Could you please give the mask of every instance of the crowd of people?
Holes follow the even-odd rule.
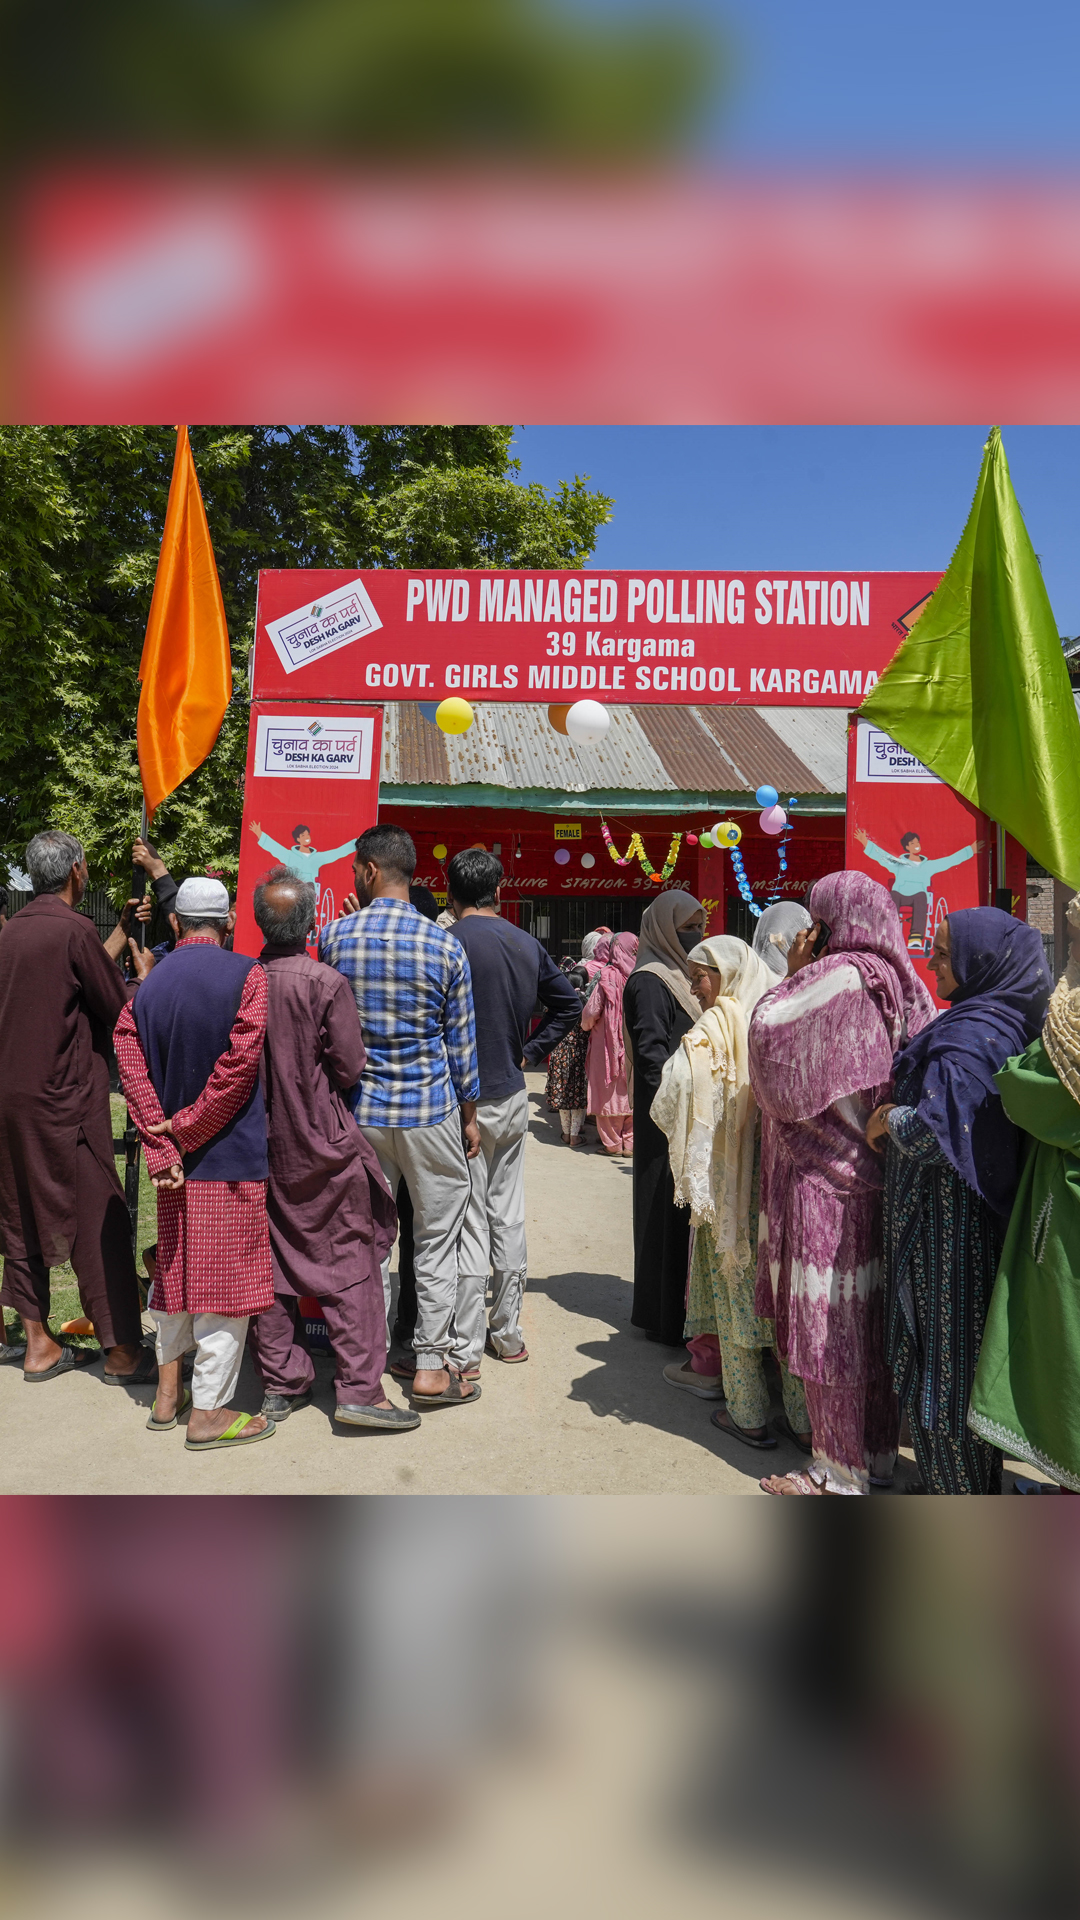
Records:
[[[42,1385],[96,1357],[52,1336],[49,1270],[70,1260],[112,1384],[155,1384],[147,1428],[170,1432],[186,1414],[186,1448],[196,1452],[261,1442],[313,1394],[301,1302],[317,1301],[335,1358],[335,1417],[345,1424],[405,1432],[428,1410],[478,1401],[483,1358],[518,1366],[529,1359],[520,1321],[527,1268],[524,1167],[529,1111],[524,1072],[548,1060],[548,1099],[572,1148],[592,1112],[602,1152],[633,1159],[633,1326],[681,1355],[662,1369],[667,1384],[705,1400],[718,1433],[761,1452],[791,1443],[808,1465],[760,1482],[773,1495],[863,1495],[892,1483],[904,1421],[925,1493],[1000,1493],[1003,1453],[1040,1468],[1053,1490],[1080,1491],[1080,1315],[1071,1249],[1080,1133],[1080,895],[1070,909],[1070,963],[1053,993],[1040,934],[997,908],[956,911],[938,926],[930,960],[944,1012],[914,970],[890,894],[861,872],[836,872],[760,917],[753,942],[708,933],[705,907],[679,888],[657,894],[634,935],[596,928],[560,969],[539,942],[500,914],[501,863],[477,846],[450,861],[448,924],[412,884],[416,853],[408,833],[386,824],[359,835],[347,912],[315,938],[316,883],[278,865],[254,889],[259,956],[232,952],[233,905],[219,879],[174,880],[144,841],[134,849],[167,912],[172,937],[146,952],[131,935],[129,909],[105,943],[77,910],[88,883],[84,850],[70,834],[41,832],[26,851],[35,897],[4,926],[0,947],[0,1298],[23,1322],[22,1377]],[[146,1346],[129,1219],[115,1167],[108,1098],[111,1048],[157,1195],[157,1241],[146,1253],[154,1347]],[[233,1408],[245,1344],[264,1389],[258,1414]],[[399,1230],[399,1298],[391,1329],[390,1255]],[[408,1390],[405,1408],[385,1394],[386,1371]]]
[[[255,888],[254,915],[265,944],[256,958],[231,951],[234,911],[220,879],[174,881],[143,841],[134,850],[168,908],[172,939],[143,952],[123,918],[106,943],[77,910],[89,879],[83,847],[68,833],[44,831],[26,849],[34,896],[6,928],[0,955],[0,1247],[5,1257],[2,1302],[21,1317],[26,1344],[17,1351],[27,1383],[49,1383],[96,1356],[52,1337],[49,1270],[70,1260],[111,1383],[156,1385],[147,1428],[171,1432],[186,1413],[186,1449],[200,1452],[262,1441],[311,1397],[314,1374],[298,1304],[316,1300],[335,1356],[335,1418],[348,1425],[402,1432],[419,1425],[421,1411],[479,1400],[481,1359],[528,1361],[520,1320],[526,1273],[524,1151],[529,1114],[524,1077],[580,1019],[580,1000],[540,943],[498,914],[502,867],[493,855],[471,848],[449,864],[453,930],[441,929],[409,899],[416,851],[406,832],[383,825],[356,840],[354,910],[322,931],[316,960],[307,950],[317,917],[315,884],[278,865]],[[142,1345],[141,1305],[128,1216],[115,1167],[108,1097],[110,1046],[157,1195],[157,1239],[147,1256],[155,1350]],[[408,1337],[389,1352],[390,1252],[405,1201],[410,1227]],[[232,1408],[246,1344],[265,1392],[257,1415]],[[409,1407],[394,1406],[383,1389],[387,1366],[408,1387]],[[132,979],[116,965],[129,953]]]
[[[1051,1476],[1047,1491],[1080,1491],[1080,1433],[1075,1409],[1080,1367],[1080,1318],[1068,1239],[1075,1199],[1069,1157],[1080,1141],[1080,896],[1070,910],[1070,966],[1053,994],[1040,934],[994,907],[954,912],[937,927],[930,961],[943,1012],[910,963],[894,901],[870,878],[850,870],[818,880],[803,907],[781,905],[762,914],[752,948],[730,936],[696,941],[702,914],[692,897],[671,893],[643,916],[640,948],[654,950],[653,980],[627,996],[635,1075],[650,1074],[650,1120],[637,1112],[638,1138],[650,1147],[635,1170],[635,1322],[670,1342],[685,1298],[687,1359],[664,1368],[670,1384],[714,1402],[712,1423],[755,1450],[774,1449],[765,1354],[774,1353],[784,1409],[775,1428],[810,1459],[805,1469],[761,1480],[774,1495],[862,1495],[892,1484],[903,1420],[920,1474],[910,1492],[985,1495],[1002,1491],[1003,1450]]]

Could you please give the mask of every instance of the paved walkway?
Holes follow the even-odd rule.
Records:
[[[702,1493],[757,1494],[761,1471],[785,1471],[803,1462],[789,1443],[763,1456],[711,1428],[709,1404],[666,1385],[661,1370],[677,1354],[651,1343],[630,1326],[632,1259],[630,1165],[593,1150],[567,1150],[542,1097],[543,1075],[530,1074],[532,1118],[527,1164],[530,1277],[524,1320],[530,1362],[511,1368],[485,1358],[479,1405],[432,1411],[414,1433],[390,1435],[334,1427],[331,1361],[318,1358],[315,1403],[285,1423],[269,1442],[195,1458],[184,1453],[182,1428],[159,1436],[144,1430],[151,1390],[104,1388],[100,1364],[29,1393],[17,1368],[0,1367],[0,1493]],[[237,1403],[254,1412],[262,1395],[246,1360]],[[913,1467],[902,1458],[900,1480],[913,1476]],[[388,1382],[391,1398],[403,1400],[398,1383]]]

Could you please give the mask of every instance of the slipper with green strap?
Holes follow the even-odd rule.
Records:
[[[248,1413],[241,1413],[219,1437],[205,1441],[193,1441],[189,1438],[185,1442],[185,1449],[191,1451],[206,1451],[249,1444],[271,1437],[276,1431],[275,1423],[269,1419],[266,1427],[250,1434],[244,1434],[243,1430],[254,1416]]]
[[[176,1427],[180,1416],[188,1410],[192,1403],[192,1394],[190,1389],[185,1388],[180,1402],[172,1418],[166,1421],[160,1421],[155,1417],[156,1397],[151,1409],[150,1416],[146,1423],[147,1430],[161,1432],[172,1430]]]

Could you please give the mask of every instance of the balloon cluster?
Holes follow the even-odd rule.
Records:
[[[779,838],[777,882],[764,905],[772,905],[779,899],[783,876],[788,868],[787,845],[793,827],[774,787],[764,784],[757,789],[755,800],[760,809],[759,825],[764,833]],[[755,917],[759,917],[765,908],[756,902],[747,876],[740,844],[742,836],[740,827],[733,821],[720,821],[699,836],[700,847],[707,849],[729,850],[740,896]],[[793,795],[788,802],[789,810],[798,803]]]

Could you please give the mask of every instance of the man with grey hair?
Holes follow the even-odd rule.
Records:
[[[24,856],[35,894],[4,929],[0,948],[0,1251],[4,1254],[3,1304],[19,1313],[27,1337],[22,1373],[29,1384],[53,1380],[96,1357],[88,1350],[61,1346],[49,1333],[50,1269],[71,1260],[78,1282],[81,1304],[105,1352],[104,1375],[109,1383],[141,1384],[155,1377],[154,1357],[142,1347],[139,1295],[127,1209],[114,1161],[109,1101],[110,1035],[130,992],[115,962],[129,945],[140,981],[153,963],[128,940],[123,920],[103,945],[91,920],[77,912],[88,885],[87,859],[79,840],[59,830],[46,830],[33,837]]]
[[[277,1422],[311,1402],[314,1370],[302,1333],[301,1300],[313,1297],[325,1320],[336,1361],[336,1419],[347,1425],[401,1431],[420,1426],[420,1415],[392,1405],[382,1387],[386,1358],[386,1320],[380,1263],[389,1255],[396,1226],[396,1210],[377,1157],[355,1121],[346,1097],[360,1080],[367,1061],[353,994],[339,972],[307,956],[306,943],[316,915],[316,886],[279,865],[254,890],[254,915],[266,943],[258,957],[267,977],[268,1015],[261,1074],[269,1127],[268,1213],[274,1276],[274,1304],[251,1325],[251,1347],[265,1390],[262,1412]]]

